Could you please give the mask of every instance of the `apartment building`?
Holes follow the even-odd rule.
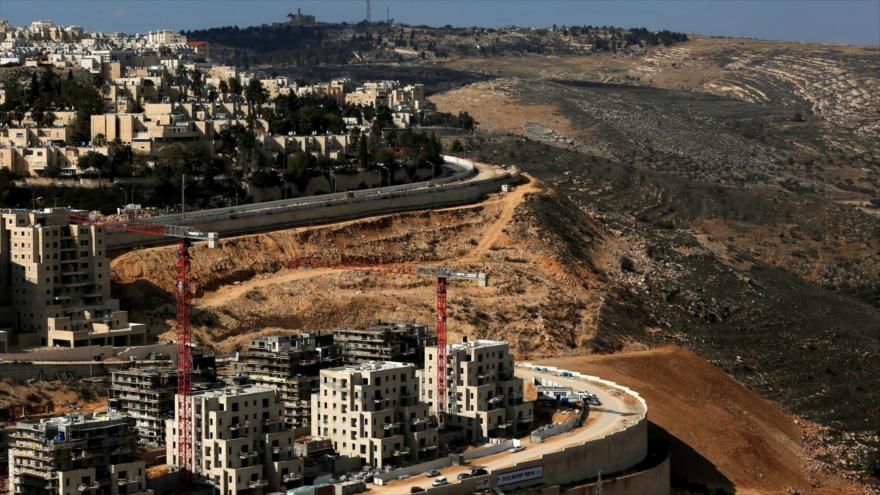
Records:
[[[344,362],[349,363],[365,363],[373,361],[395,361],[412,363],[419,367],[423,364],[424,350],[427,346],[434,345],[436,341],[435,336],[429,330],[426,325],[409,323],[396,323],[381,322],[364,329],[334,329],[334,340],[340,348]]]
[[[19,128],[0,128],[0,147],[31,147],[57,145],[63,145],[68,138],[69,132],[69,127],[21,127]]]
[[[310,136],[278,135],[261,134],[258,139],[263,141],[264,148],[268,151],[289,154],[300,152],[308,153],[318,158],[326,158],[334,160],[343,159],[348,154],[354,154],[355,137],[350,134],[327,134]]]
[[[175,32],[169,29],[162,29],[160,30],[148,32],[146,36],[146,44],[149,46],[162,46],[176,44],[187,44],[187,38],[183,35]]]
[[[164,445],[165,437],[165,425],[168,415],[173,414],[175,406],[174,398],[177,385],[176,369],[171,367],[151,367],[147,368],[134,368],[126,370],[111,370],[111,386],[109,392],[109,408],[126,414],[134,419],[139,443],[153,447]]]
[[[345,366],[321,370],[319,393],[312,396],[311,436],[329,438],[338,454],[361,458],[367,464],[374,467],[411,464],[436,457],[438,448],[436,427],[428,412],[428,405],[418,401],[418,384],[415,367],[408,363],[382,361]]]
[[[193,110],[191,105],[189,111],[197,115],[190,117],[185,114],[186,106],[160,104],[145,104],[145,113],[110,113],[91,116],[91,139],[95,142],[99,137],[108,142],[118,139],[123,143],[131,145],[133,152],[140,154],[152,154],[168,144],[179,142],[190,142],[202,140],[212,140],[224,127],[237,124],[246,125],[245,119],[213,118],[207,110]],[[266,121],[260,120],[261,125],[268,125]],[[238,106],[239,111],[246,107]],[[206,109],[212,107],[205,104]]]
[[[64,146],[48,145],[35,147],[0,147],[0,168],[4,168],[21,175],[38,176],[51,167],[57,167],[63,176],[73,176],[86,171],[80,167],[80,159],[89,152],[100,153],[106,155],[110,152],[107,146]]]
[[[283,414],[285,422],[289,427],[298,428],[308,426],[311,416],[311,394],[318,391],[318,373],[322,369],[341,365],[341,355],[338,347],[333,342],[333,334],[318,334],[302,333],[298,335],[272,336],[250,340],[241,368],[250,383],[277,388],[284,410]]]
[[[119,413],[66,416],[17,423],[12,431],[9,452],[9,493],[27,495],[70,495],[93,494],[126,495],[147,495],[153,493],[146,488],[146,471],[144,461],[138,458],[136,451],[137,441],[132,419]]]
[[[457,436],[473,442],[495,437],[512,437],[529,431],[534,420],[532,403],[523,401],[523,379],[514,376],[514,362],[505,341],[477,340],[458,344],[449,344],[447,348],[447,403],[446,426],[458,432]],[[429,405],[434,412],[437,393],[437,346],[425,348],[425,368],[418,371],[421,401]]]
[[[146,343],[146,325],[128,322],[128,312],[120,311],[118,300],[111,298],[110,289],[109,261],[105,252],[103,227],[70,224],[68,215],[72,212],[64,208],[48,208],[41,210],[7,210],[0,212],[0,320],[0,328],[8,326],[12,329],[10,344],[24,347],[39,346],[79,347],[89,345],[141,345]]]
[[[302,482],[303,460],[294,456],[293,433],[283,422],[283,409],[278,392],[271,388],[255,385],[246,385],[196,392],[189,397],[192,414],[193,462],[194,472],[197,479],[212,486],[215,492],[224,495],[246,494],[250,495],[283,491]],[[176,436],[178,420],[176,416],[166,424],[166,449],[168,464],[178,465]]]
[[[309,85],[295,86],[295,94],[299,97],[307,96],[330,97],[342,104],[345,100],[345,95],[352,90],[352,84],[350,79],[345,78],[343,79],[334,79],[327,83],[318,83]]]

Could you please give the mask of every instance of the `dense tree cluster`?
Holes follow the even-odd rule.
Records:
[[[373,36],[368,29],[361,33],[356,33],[346,39],[334,36],[331,32],[339,29],[334,26],[297,26],[286,24],[264,25],[241,28],[237,26],[229,26],[182,32],[190,39],[204,40],[215,44],[237,48],[229,62],[244,66],[252,64],[279,63],[294,63],[298,65],[343,64],[350,62],[354,56],[353,52],[370,50],[374,44]]]
[[[92,84],[84,84],[74,78],[72,72],[68,72],[66,77],[62,77],[49,68],[45,68],[39,74],[33,71],[29,82],[26,87],[14,79],[6,84],[6,102],[0,106],[0,123],[8,125],[20,125],[27,111],[31,111],[32,118],[39,126],[51,126],[55,118],[54,112],[69,109],[76,110],[76,117],[70,138],[70,143],[82,143],[90,140],[90,115],[103,113],[107,108],[98,90]]]
[[[469,115],[468,112],[460,112],[457,114],[437,112],[423,119],[422,125],[427,126],[440,126],[460,128],[466,130],[473,130],[474,126],[476,123],[472,116]]]
[[[277,96],[274,100],[275,108],[269,120],[269,131],[274,134],[287,134],[292,132],[302,135],[308,135],[313,133],[322,134],[326,132],[342,133],[346,130],[343,116],[354,116],[359,114],[358,110],[349,105],[340,105],[334,98],[309,96],[299,97],[293,94]]]

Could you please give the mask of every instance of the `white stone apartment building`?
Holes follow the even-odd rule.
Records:
[[[42,210],[0,211],[0,327],[11,327],[10,344],[22,347],[45,346],[77,347],[89,345],[141,345],[146,343],[146,328],[143,324],[129,323],[127,311],[119,311],[119,301],[110,297],[109,261],[105,251],[103,227],[70,224],[67,216],[73,212],[63,208],[48,208]]]
[[[275,388],[255,385],[247,385],[197,392],[190,396],[192,416],[193,466],[196,479],[213,486],[216,493],[223,495],[247,494],[252,495],[282,491],[301,483],[304,464],[302,459],[294,456],[294,432],[283,424],[283,405]],[[166,441],[167,463],[179,466],[176,449],[177,417],[166,424]]]
[[[473,441],[496,437],[508,437],[528,433],[534,420],[532,403],[523,401],[523,380],[514,376],[514,362],[505,341],[477,340],[458,344],[449,344],[447,351],[447,405],[446,426],[458,432],[458,437]],[[418,372],[421,400],[435,410],[437,393],[437,346],[425,348],[425,368]]]
[[[411,364],[384,361],[345,366],[321,370],[319,392],[312,395],[312,415],[311,428],[312,436],[329,438],[338,454],[362,458],[367,465],[378,467],[412,464],[436,457],[438,433],[426,404],[418,402],[418,384],[415,373],[415,367]]]

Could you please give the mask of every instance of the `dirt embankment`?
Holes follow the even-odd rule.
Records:
[[[454,339],[463,334],[471,337],[504,336],[520,355],[550,355],[577,352],[595,334],[594,315],[603,295],[587,288],[601,285],[595,272],[573,254],[546,249],[539,226],[520,208],[524,202],[537,202],[541,208],[567,210],[535,185],[525,184],[514,191],[471,206],[376,217],[323,227],[305,228],[227,239],[214,251],[198,245],[193,251],[194,323],[197,338],[208,345],[227,350],[239,347],[246,339],[259,333],[325,329],[349,325],[364,325],[380,319],[433,323],[434,285],[432,280],[326,269],[296,270],[287,268],[286,261],[297,256],[382,255],[421,264],[432,264],[490,273],[490,286],[484,289],[462,281],[450,284],[450,330]],[[146,321],[156,335],[172,329],[174,314],[171,297],[174,284],[174,247],[135,250],[112,261],[114,283],[134,321]],[[582,223],[570,222],[570,235],[577,236],[582,258],[602,242],[602,231],[585,229]]]
[[[717,489],[756,494],[800,493],[821,494],[862,493],[862,488],[837,480],[809,458],[806,452],[813,448],[809,440],[818,426],[788,415],[776,405],[763,399],[692,352],[672,346],[645,351],[610,355],[543,360],[539,362],[607,378],[637,390],[649,404],[649,420],[658,427],[655,432],[669,441],[676,489],[705,487],[712,492]]]

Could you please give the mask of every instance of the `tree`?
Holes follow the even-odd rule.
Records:
[[[262,85],[259,79],[252,78],[245,90],[245,97],[248,102],[249,106],[255,105],[258,109],[268,100],[268,93]]]
[[[27,102],[29,105],[33,105],[39,97],[39,83],[38,78],[36,72],[31,72],[31,79],[27,95]]]
[[[225,101],[227,93],[229,92],[229,86],[225,80],[221,80],[219,83],[219,90],[221,94],[224,101]]]
[[[192,78],[190,86],[191,90],[196,97],[201,97],[203,92],[202,83],[202,74],[199,69],[195,69],[192,74]]]
[[[449,148],[449,151],[453,153],[458,153],[464,150],[461,142],[457,139],[455,139],[451,144]]]
[[[286,167],[287,172],[297,177],[303,177],[310,167],[314,166],[317,162],[312,154],[298,151],[288,157]]]
[[[35,122],[38,127],[50,127],[54,125],[55,117],[56,117],[54,113],[50,111],[44,111],[36,107],[32,113],[32,118]]]
[[[96,171],[102,176],[109,176],[112,170],[110,160],[107,155],[92,151],[89,151],[80,157],[77,165],[80,170],[87,171]]]
[[[368,164],[368,150],[366,136],[360,135],[358,139],[358,145],[357,158],[358,162],[362,167],[366,168]]]
[[[283,182],[277,173],[269,169],[259,169],[252,173],[249,181],[252,186],[266,188],[270,187],[279,187],[283,185]]]

